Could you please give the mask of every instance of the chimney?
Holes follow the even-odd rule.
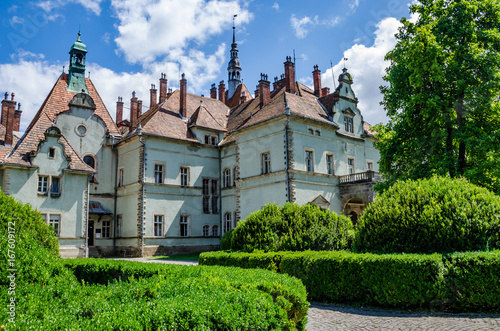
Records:
[[[6,124],[8,116],[9,107],[8,92],[5,92],[5,97],[3,101],[2,99],[1,117],[0,123],[5,126],[6,126]]]
[[[10,146],[12,146],[13,142],[13,134],[15,119],[14,120],[15,114],[15,104],[14,99],[15,93],[11,93],[11,99],[8,103],[6,122],[6,130],[4,144]]]
[[[138,98],[136,97],[136,93],[134,90],[132,93],[132,97],[130,101],[130,132],[134,131],[137,127],[137,121],[138,115],[137,117],[138,109]]]
[[[259,96],[259,85],[256,86],[255,94],[255,98],[258,98]]]
[[[330,89],[329,87],[325,87],[321,89],[321,96],[325,96],[329,94],[330,94]]]
[[[261,78],[259,81],[259,86],[258,84],[259,90],[260,108],[262,108],[269,103],[271,99],[270,90],[270,83],[268,80],[268,76],[266,75],[261,73]]]
[[[18,108],[19,109],[15,110],[14,119],[14,131],[20,131],[20,124],[22,112],[21,109],[21,103],[18,103]],[[14,107],[15,109],[15,106]]]
[[[139,119],[142,114],[142,102],[143,102],[142,100],[138,100],[137,103],[137,123],[139,123]]]
[[[321,78],[321,72],[318,68],[318,64],[314,66],[314,71],[312,72],[313,76],[314,88],[314,94],[319,97],[322,97]]]
[[[185,78],[185,74],[183,73],[181,77],[180,84],[180,113],[181,117],[186,118],[187,116],[187,94],[186,89],[187,85],[187,81]]]
[[[151,108],[157,104],[157,90],[155,85],[153,84],[151,84],[150,95],[150,108]]]
[[[242,103],[246,102],[247,98],[245,94],[245,91],[242,91],[241,94],[240,100],[240,104],[242,104]]]
[[[225,99],[225,85],[223,80],[221,81],[220,82],[218,88],[219,96],[219,100],[223,103],[225,104],[226,100]]]
[[[167,83],[166,74],[164,73],[161,74],[160,83],[160,92],[159,103],[160,103],[164,102],[167,98]]]
[[[287,56],[286,58],[286,62],[284,63],[285,67],[285,80],[286,92],[293,94],[295,94],[295,73],[294,64],[291,60],[291,56]]]
[[[123,120],[123,102],[122,97],[118,97],[118,101],[116,103],[116,124],[119,125]]]
[[[210,93],[210,97],[213,99],[217,99],[217,90],[216,85],[215,83],[211,85]]]

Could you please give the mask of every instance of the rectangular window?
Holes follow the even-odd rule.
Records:
[[[180,216],[180,224],[179,222],[180,228],[180,236],[183,237],[188,237],[189,235],[189,217],[185,215],[181,215],[183,216]]]
[[[48,190],[48,176],[39,176],[38,179],[38,193],[43,194],[47,194]]]
[[[219,236],[219,227],[216,225],[215,224],[212,228],[212,236],[217,237]]]
[[[328,154],[327,153],[326,158],[327,174],[332,175],[334,174],[333,161],[333,156],[332,154]]]
[[[211,135],[205,135],[205,144],[217,145],[217,136]]]
[[[269,174],[271,171],[271,167],[270,152],[266,152],[261,154],[261,166],[262,174]]]
[[[48,157],[53,159],[55,156],[55,148],[51,147],[50,149],[49,147]]]
[[[56,237],[59,237],[60,235],[60,215],[50,215],[49,220],[49,225],[53,227],[55,232]]]
[[[208,225],[204,225],[203,228],[203,232],[202,232],[204,237],[208,237],[210,234],[210,226]]]
[[[102,221],[102,238],[110,238],[111,236],[111,221]]]
[[[202,197],[203,205],[203,213],[207,214],[214,213],[218,213],[218,209],[219,187],[218,188],[219,182],[217,179],[212,179],[204,178],[202,182],[203,184],[202,191],[203,199]]]
[[[212,136],[211,139],[211,144],[213,145],[217,145],[217,138],[216,136]]]
[[[349,158],[348,161],[348,173],[350,174],[354,174],[355,170],[354,164],[354,160],[353,158]]]
[[[224,187],[226,188],[231,187],[231,170],[228,168],[227,167],[224,171],[223,175],[224,181]]]
[[[353,133],[353,119],[349,117],[344,117],[344,120],[345,132],[352,133]]]
[[[205,144],[209,144],[210,142],[210,136],[209,135],[205,135]]]
[[[373,162],[367,162],[367,170],[369,171],[373,171]]]
[[[60,178],[58,177],[51,177],[51,187],[50,191],[51,195],[60,195],[61,192],[60,187]]]
[[[315,171],[314,170],[314,166],[313,151],[309,150],[306,150],[305,153],[305,157],[306,171],[311,172]]]
[[[118,176],[118,187],[122,187],[124,182],[123,183],[124,177],[124,169],[123,167],[119,169]]]
[[[117,218],[117,237],[119,237],[119,238],[123,236],[123,219],[122,215],[118,215]]]
[[[163,215],[155,215],[154,218],[154,236],[157,237],[162,237],[163,235]]]
[[[163,184],[164,180],[164,166],[161,164],[155,164],[154,172],[155,182],[156,183],[158,183]]]
[[[180,170],[180,185],[183,186],[189,186],[189,168],[187,167],[181,167]]]

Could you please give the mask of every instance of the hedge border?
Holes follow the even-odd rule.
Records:
[[[441,311],[500,311],[500,250],[488,252],[472,252],[443,254],[387,254],[355,253],[344,251],[315,252],[311,251],[301,252],[253,253],[229,252],[207,252],[200,255],[199,261],[200,265],[213,265],[236,266],[244,268],[260,268],[288,274],[301,279],[307,289],[310,300],[325,302],[357,304],[367,304],[376,306],[396,308],[422,308]]]

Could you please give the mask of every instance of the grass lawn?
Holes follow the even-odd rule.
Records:
[[[167,260],[182,261],[194,261],[198,262],[199,256],[199,254],[187,254],[183,255],[179,255],[163,256],[156,256],[150,257],[153,259]]]

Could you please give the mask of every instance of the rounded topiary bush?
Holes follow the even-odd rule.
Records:
[[[339,215],[310,204],[302,206],[288,203],[280,207],[274,204],[268,204],[262,209],[251,214],[232,231],[226,233],[221,240],[221,248],[251,252],[255,250],[272,251],[332,250],[349,249],[352,243],[354,232],[351,220],[343,215]]]
[[[12,197],[4,195],[0,190],[0,285],[6,285],[9,281],[6,275],[10,274],[9,269],[16,269],[16,281],[18,284],[30,282],[45,282],[51,279],[51,277],[65,271],[59,262],[59,244],[53,229],[44,222],[39,212],[35,210],[28,204],[23,204],[17,201]]]
[[[376,198],[366,209],[360,219],[356,230],[355,249],[359,251],[386,253],[394,252],[421,253],[487,250],[500,247],[500,198],[486,189],[472,184],[463,179],[452,179],[444,177],[432,177],[434,178],[412,181],[398,182]]]

